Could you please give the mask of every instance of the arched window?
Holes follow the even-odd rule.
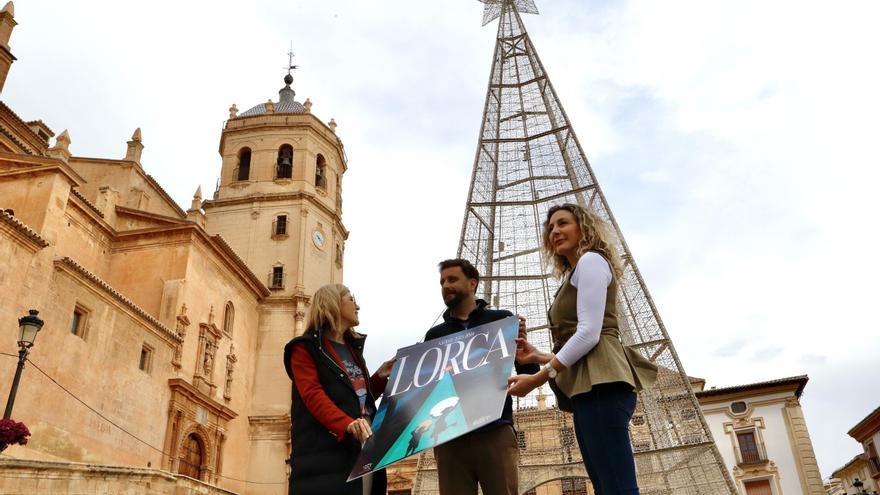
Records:
[[[249,180],[251,156],[251,149],[246,147],[240,150],[238,157],[238,166],[236,170],[236,180],[241,181]]]
[[[326,189],[327,180],[326,177],[326,161],[324,157],[320,154],[317,155],[315,178],[315,186],[319,188]]]
[[[199,438],[195,433],[191,433],[186,439],[184,443],[182,455],[179,468],[179,473],[200,481],[203,462],[203,451],[202,444]]]
[[[287,178],[292,178],[293,149],[292,146],[288,144],[284,144],[279,148],[276,169],[276,179]]]
[[[234,317],[234,307],[231,301],[226,303],[224,315],[223,326],[223,330],[227,335],[231,336],[233,331]]]

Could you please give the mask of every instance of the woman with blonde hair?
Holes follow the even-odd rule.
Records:
[[[549,208],[543,231],[543,252],[554,273],[563,280],[547,313],[555,346],[552,353],[541,352],[523,339],[516,359],[522,363],[532,362],[544,365],[539,373],[532,375],[519,375],[509,378],[510,395],[523,396],[549,380],[560,408],[573,413],[575,433],[589,477],[597,495],[639,494],[628,428],[636,403],[636,391],[652,385],[656,378],[657,366],[621,343],[617,317],[616,299],[622,268],[609,227],[594,213],[578,205],[564,204]]]
[[[346,481],[364,443],[372,434],[370,423],[376,412],[375,399],[383,393],[394,360],[383,363],[375,374],[369,375],[363,355],[365,336],[352,330],[359,324],[358,314],[359,308],[349,289],[340,284],[328,284],[318,289],[312,298],[308,324],[304,334],[291,340],[284,348],[284,365],[292,381],[291,428],[291,447],[289,489],[291,495],[317,495],[332,494],[357,495],[386,494],[386,478],[384,469],[350,482]]]

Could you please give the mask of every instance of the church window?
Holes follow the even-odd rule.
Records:
[[[327,180],[326,175],[327,174],[326,167],[326,161],[324,157],[320,154],[317,155],[315,178],[315,186],[318,188],[326,189]]]
[[[284,144],[279,148],[276,169],[276,174],[275,178],[277,179],[292,178],[293,147],[287,144]]]
[[[341,243],[337,243],[335,247],[335,262],[337,266],[341,266],[343,262],[343,251]]]
[[[149,374],[151,370],[153,352],[153,348],[147,344],[143,344],[140,355],[139,364],[139,369]]]
[[[516,432],[517,436],[517,440],[518,446],[520,450],[525,450],[527,446],[526,439],[526,435],[524,431],[518,431]]]
[[[644,416],[640,414],[635,414],[637,415],[633,415],[631,421],[633,426],[640,426],[645,424],[645,418]]]
[[[284,280],[285,276],[283,270],[283,266],[275,266],[272,271],[270,275],[270,289],[284,289]]]
[[[273,236],[288,236],[287,228],[288,230],[288,219],[287,215],[278,215],[273,223]]]
[[[88,316],[88,310],[76,303],[71,320],[70,332],[75,335],[81,338],[85,338],[85,333]]]
[[[250,148],[244,148],[239,152],[238,161],[238,166],[235,172],[236,180],[241,181],[245,181],[249,180],[250,171],[251,153]]]
[[[233,331],[234,317],[234,308],[233,303],[230,301],[226,303],[224,315],[223,326],[223,330],[225,334],[231,336]]]

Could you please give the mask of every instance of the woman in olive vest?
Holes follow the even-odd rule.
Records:
[[[341,284],[329,284],[318,289],[312,298],[309,321],[304,335],[293,339],[284,348],[284,365],[292,381],[291,428],[291,447],[289,489],[290,495],[383,495],[387,492],[385,470],[375,471],[370,475],[348,482],[346,480],[356,461],[362,445],[372,433],[370,423],[376,412],[375,399],[383,392],[394,360],[384,363],[372,377],[368,373],[363,354],[365,336],[352,330],[359,323],[358,314],[359,308],[349,290]]]
[[[543,228],[543,251],[555,274],[563,279],[547,314],[555,346],[552,353],[541,352],[524,340],[519,342],[517,359],[519,363],[532,362],[544,365],[539,373],[532,375],[518,375],[510,378],[509,391],[510,395],[523,396],[549,380],[560,409],[572,412],[575,431],[585,466],[597,495],[639,494],[629,434],[629,423],[636,404],[636,391],[652,385],[656,378],[657,366],[621,343],[617,319],[617,293],[622,269],[609,227],[592,212],[578,205],[564,204],[550,208]]]

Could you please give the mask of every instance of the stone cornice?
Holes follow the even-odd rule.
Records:
[[[134,209],[117,205],[115,209],[118,216],[125,216],[148,220],[163,224],[170,224],[175,225],[188,223],[186,221],[179,218],[171,217],[141,210]]]
[[[129,310],[162,338],[172,344],[180,343],[183,339],[170,329],[100,278],[86,269],[71,258],[67,257],[61,257],[54,260],[55,270],[64,271],[87,281],[96,289],[105,294]]]
[[[32,252],[35,252],[50,245],[49,242],[41,237],[39,234],[13,216],[0,209],[0,229],[9,233],[17,240]]]
[[[345,227],[341,220],[339,214],[322,203],[317,196],[305,191],[299,191],[299,192],[259,194],[255,194],[246,196],[231,198],[208,200],[203,203],[203,209],[207,212],[208,209],[215,207],[236,205],[254,203],[273,202],[290,201],[308,201],[309,205],[314,206],[332,218],[336,226],[342,234],[343,239],[347,240],[350,233]]]
[[[58,173],[59,172],[66,177],[72,186],[80,186],[88,182],[65,162],[56,158],[28,155],[24,155],[0,151],[0,162],[11,163],[17,165],[16,169],[0,172],[0,178],[5,177],[11,177],[19,175],[40,175],[52,172]]]
[[[213,413],[225,421],[229,421],[236,418],[238,414],[224,405],[216,401],[199,391],[195,386],[180,378],[172,378],[167,381],[172,392],[177,392],[196,403],[205,407]]]
[[[186,213],[173,199],[155,179],[144,171],[141,165],[134,161],[126,160],[73,156],[70,161],[73,162],[79,161],[99,164],[120,166],[133,168],[147,183],[151,185],[167,204],[178,213],[181,219],[186,218]]]
[[[27,152],[34,154],[41,155],[45,152],[47,144],[31,129],[29,125],[4,103],[0,101],[0,117],[3,121],[7,122],[14,128],[9,130],[15,135],[11,136],[23,149],[28,148]]]
[[[176,233],[182,233],[199,239],[224,263],[240,276],[240,280],[259,298],[267,297],[271,294],[269,290],[232,249],[220,236],[210,236],[199,226],[191,221],[180,224],[139,229],[118,233],[114,241],[114,251],[119,249],[118,243],[136,239],[160,236]]]

